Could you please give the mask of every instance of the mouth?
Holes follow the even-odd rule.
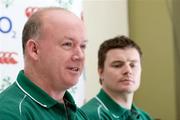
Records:
[[[71,70],[74,71],[79,71],[81,69],[77,67],[72,67]]]
[[[121,82],[125,82],[134,83],[134,80],[132,79],[126,78],[128,79],[123,79],[119,81]]]
[[[80,68],[78,67],[68,67],[68,69],[74,72],[79,72],[80,70]]]

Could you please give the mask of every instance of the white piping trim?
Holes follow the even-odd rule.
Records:
[[[22,109],[22,103],[26,97],[28,95],[24,95],[24,96],[20,102],[19,105],[19,111],[21,116],[22,111],[21,107]]]
[[[41,103],[34,98],[29,94],[21,87],[17,81],[16,82],[16,83],[21,90],[33,100],[39,104],[44,107],[46,107],[48,106]]]
[[[95,98],[96,98],[105,109],[109,111],[109,110],[100,99],[96,96]]]
[[[118,116],[110,112],[110,111],[100,99],[96,96],[95,99],[97,99],[104,108],[111,113],[114,118],[120,118],[120,116]],[[98,107],[98,110],[100,110],[100,107]],[[99,118],[100,116],[98,113]],[[99,111],[97,112],[99,113]]]
[[[103,105],[100,105],[97,110],[98,112],[98,118],[101,120],[100,110],[102,106]]]

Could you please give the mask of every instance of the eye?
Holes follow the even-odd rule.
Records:
[[[123,65],[123,63],[119,62],[118,63],[114,63],[113,62],[112,67],[117,68],[121,68]]]
[[[62,47],[65,49],[70,49],[74,46],[73,45],[72,41],[67,41],[63,43],[62,42]]]
[[[86,48],[86,44],[82,44],[80,45],[81,49],[85,50]]]
[[[134,63],[130,63],[131,68],[137,67],[136,66],[136,64]]]

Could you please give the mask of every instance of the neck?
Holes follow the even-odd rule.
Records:
[[[118,104],[123,107],[127,109],[131,109],[133,100],[133,93],[117,93],[109,91],[105,89],[103,90]]]
[[[66,90],[57,90],[51,85],[47,79],[47,77],[45,77],[38,73],[39,72],[34,69],[29,69],[28,67],[28,70],[25,66],[24,73],[27,77],[30,81],[31,79],[31,81],[45,92],[54,99],[62,103],[63,103],[63,98],[65,91]]]

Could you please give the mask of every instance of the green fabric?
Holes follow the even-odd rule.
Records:
[[[88,102],[84,105],[83,104],[82,109],[86,114],[90,120],[152,120],[148,114],[138,108],[133,104],[132,107],[132,109],[130,110],[124,108],[119,105],[114,101],[101,89],[97,96],[93,98]]]
[[[64,98],[65,104],[60,103],[51,97],[41,89],[33,83],[25,76],[23,71],[20,71],[17,78],[17,81],[14,83],[0,94],[0,120],[87,120],[87,118],[85,114],[78,108],[76,106],[72,97],[68,91],[66,91],[63,100]]]

